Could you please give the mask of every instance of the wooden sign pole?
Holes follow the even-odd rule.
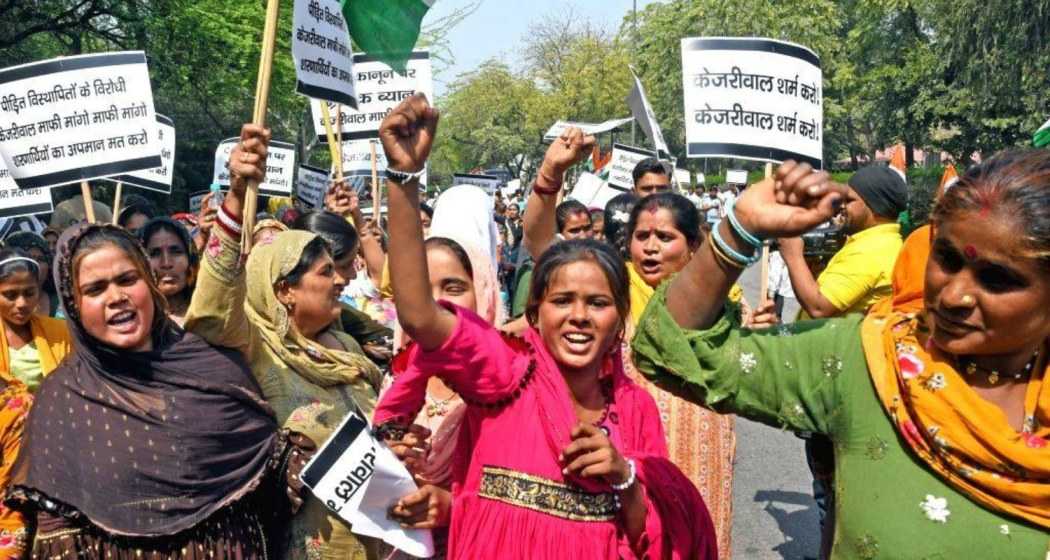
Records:
[[[377,158],[376,140],[370,141],[371,155],[371,169],[372,185],[373,207],[373,222],[378,229],[380,225],[381,201],[381,187],[378,179]]]
[[[343,175],[341,142],[338,140],[341,136],[341,132],[337,135],[333,128],[331,121],[331,116],[327,102],[320,100],[322,116],[324,121],[326,137],[328,144],[333,166],[336,172],[336,181],[342,181]],[[337,111],[337,114],[342,111]]]
[[[769,244],[764,244],[761,251],[760,268],[760,290],[759,305],[764,306],[768,301],[769,262]],[[765,163],[765,178],[768,179],[772,177],[772,163]]]
[[[113,213],[112,224],[117,226],[120,209],[122,194],[122,182],[116,182],[116,188],[114,198],[113,209]]]
[[[279,0],[267,0],[266,18],[263,34],[255,100],[252,122],[257,125],[265,126],[277,28],[279,11]],[[244,202],[242,222],[242,252],[246,255],[250,252],[252,244],[252,231],[254,227],[258,201],[258,183],[249,182]]]
[[[87,181],[82,181],[80,183],[86,218],[89,223],[94,223],[96,220],[93,205],[93,201],[91,193],[91,187]]]

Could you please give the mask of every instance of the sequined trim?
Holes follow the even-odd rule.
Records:
[[[482,497],[552,515],[556,517],[577,521],[609,521],[614,519],[620,507],[618,497],[612,493],[589,493],[563,483],[499,467],[485,466],[482,470],[482,478],[478,494]]]

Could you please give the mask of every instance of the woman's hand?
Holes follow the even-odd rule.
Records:
[[[266,173],[266,160],[268,153],[268,144],[271,138],[271,133],[270,129],[254,124],[243,124],[241,132],[240,141],[231,152],[228,163],[230,174],[230,193],[242,200],[249,181],[253,181],[257,184],[264,181]]]
[[[775,302],[767,300],[766,302],[753,309],[749,317],[742,321],[743,326],[750,329],[755,330],[776,326],[780,323],[779,317],[777,317],[775,309]]]
[[[759,238],[796,237],[830,219],[836,212],[846,193],[844,187],[831,182],[827,173],[823,171],[815,172],[808,163],[799,164],[790,160],[777,167],[773,177],[755,184],[744,190],[737,200],[735,207],[736,216],[744,228]]]
[[[415,492],[403,497],[390,509],[389,514],[391,518],[400,521],[402,527],[416,529],[431,529],[449,526],[452,503],[452,497],[448,491],[436,486],[428,484],[421,487]]]
[[[552,143],[547,150],[541,166],[541,176],[547,179],[559,180],[570,167],[582,161],[591,153],[596,141],[594,135],[585,135],[581,129],[574,127],[570,127],[563,132],[561,136]]]
[[[430,430],[417,424],[412,424],[400,440],[386,439],[386,443],[389,448],[415,477],[425,466],[426,456],[429,450],[429,444],[428,440],[431,434]]]
[[[334,182],[325,194],[325,208],[330,211],[339,215],[345,218],[349,218],[357,210],[359,205],[357,193],[347,185],[345,181]]]
[[[562,451],[560,462],[564,465],[563,473],[586,478],[600,478],[611,484],[624,484],[630,477],[630,469],[626,461],[602,430],[591,424],[580,422],[571,432],[572,442]]]
[[[404,101],[389,113],[380,125],[379,135],[388,161],[388,167],[396,171],[415,173],[422,170],[429,156],[436,131],[439,118],[438,111],[429,104],[425,95],[417,93]]]
[[[198,215],[198,228],[201,233],[207,236],[213,226],[216,219],[217,209],[211,207],[210,203],[216,193],[210,192],[202,198],[201,205]]]

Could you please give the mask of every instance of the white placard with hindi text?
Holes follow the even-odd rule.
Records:
[[[581,173],[571,193],[567,198],[576,200],[582,203],[589,208],[593,208],[604,209],[611,199],[628,191],[613,187],[596,175],[587,172]]]
[[[265,196],[291,196],[295,175],[296,145],[273,140],[268,145],[267,170],[265,181],[259,185],[259,193]],[[213,183],[228,187],[230,183],[229,171],[226,166],[234,146],[239,142],[239,137],[225,139],[218,145],[215,155],[213,178]]]
[[[53,203],[50,190],[42,187],[27,189],[20,189],[11,177],[2,159],[0,159],[0,218],[8,218],[36,214],[49,213],[53,211]]]
[[[482,189],[489,195],[494,196],[503,183],[499,177],[490,175],[470,174],[453,174],[453,186],[462,185],[473,185]]]
[[[114,181],[119,181],[129,185],[170,194],[174,177],[175,150],[176,144],[176,131],[173,121],[169,118],[158,113],[156,117],[157,123],[157,137],[162,147],[161,152],[162,166],[150,169],[131,172],[109,178]]]
[[[20,188],[50,187],[161,166],[161,145],[157,140],[157,126],[146,58],[142,51],[132,51],[58,58],[0,70],[0,152],[11,175]]]
[[[343,106],[340,115],[343,141],[378,138],[378,131],[381,123],[388,113],[405,99],[418,92],[426,95],[430,103],[434,103],[432,72],[429,51],[414,51],[408,61],[405,75],[400,74],[368,54],[354,54],[353,63],[357,110]],[[320,103],[311,103],[312,118],[319,143],[328,144]],[[337,117],[337,104],[329,103],[330,123],[335,126]]]
[[[608,165],[609,173],[608,181],[610,185],[628,190],[634,190],[633,170],[638,163],[647,158],[656,158],[656,153],[648,150],[620,144],[614,144],[612,158]]]
[[[306,204],[315,209],[323,209],[324,205],[324,198],[330,184],[329,175],[325,170],[304,165],[300,165],[298,169],[298,173],[296,185],[296,196]]]
[[[789,159],[808,162],[816,168],[822,167],[822,74],[819,57],[811,50],[796,44],[762,38],[684,38],[681,43],[682,53],[686,140],[688,157],[724,157],[779,162]]]
[[[558,121],[544,134],[544,142],[551,143],[563,133],[567,129],[571,127],[579,128],[586,134],[593,135],[611,131],[630,122],[632,117],[623,118],[610,120],[597,124],[568,121]]]
[[[352,49],[347,25],[338,0],[295,0],[292,26],[291,49],[296,71],[297,83],[296,91],[311,98],[324,100],[356,108],[355,86]]]

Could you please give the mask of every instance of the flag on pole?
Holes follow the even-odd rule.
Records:
[[[906,173],[907,169],[905,154],[905,148],[903,144],[896,147],[893,155],[889,164],[890,168],[898,172],[903,180],[907,181]]]
[[[953,187],[959,180],[957,170],[953,164],[948,164],[945,168],[938,188],[935,194],[935,200],[939,200],[947,190]]]
[[[1033,139],[1033,146],[1039,148],[1045,147],[1050,145],[1050,120],[1048,120],[1035,132]]]
[[[342,11],[349,27],[351,37],[360,49],[402,74],[406,71],[406,64],[418,39],[423,18],[435,0],[341,0]]]

